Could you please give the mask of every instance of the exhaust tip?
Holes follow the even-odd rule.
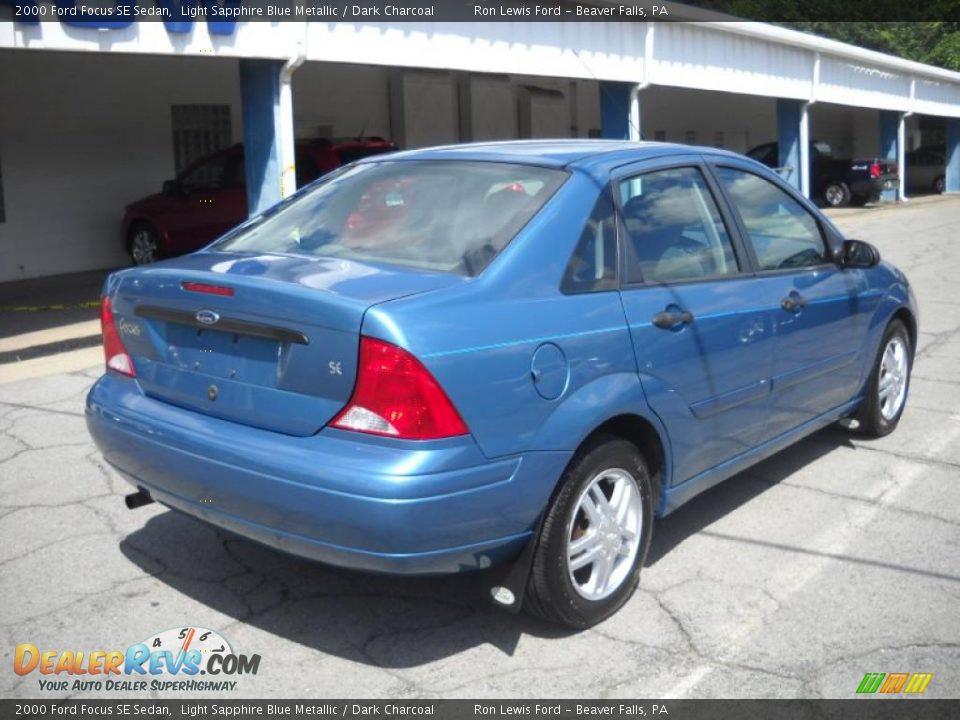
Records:
[[[154,502],[153,498],[147,492],[142,489],[138,489],[137,492],[126,495],[124,499],[125,504],[128,509],[132,510]]]

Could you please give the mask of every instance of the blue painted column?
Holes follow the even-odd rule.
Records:
[[[248,214],[253,217],[282,200],[281,153],[280,146],[283,129],[280,122],[280,73],[284,62],[272,60],[240,59],[240,71]]]
[[[601,138],[625,140],[630,139],[631,91],[634,86],[634,83],[610,81],[599,82],[600,98],[601,122]],[[636,131],[639,138],[639,127]]]
[[[899,143],[898,139],[901,113],[894,111],[879,111],[880,131],[880,147],[879,158],[898,163]],[[898,189],[882,191],[881,196],[884,201],[896,201],[898,194]]]
[[[781,177],[799,191],[804,192],[803,178],[806,173],[803,167],[803,158],[801,152],[801,125],[805,114],[803,101],[786,99],[776,99],[776,106],[778,148],[779,154],[778,165]]]
[[[953,193],[960,193],[960,118],[946,118],[946,166],[945,170],[946,192]]]

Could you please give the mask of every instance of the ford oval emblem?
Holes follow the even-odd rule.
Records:
[[[211,310],[205,309],[197,312],[195,317],[198,322],[207,325],[212,325],[218,322],[220,318],[219,314]]]

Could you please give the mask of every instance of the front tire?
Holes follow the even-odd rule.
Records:
[[[549,621],[577,629],[587,628],[609,617],[627,602],[635,591],[652,536],[653,507],[650,476],[644,459],[635,445],[615,436],[600,436],[581,449],[566,470],[556,495],[548,508],[537,544],[525,604],[533,613]]]
[[[128,251],[135,265],[145,265],[160,259],[161,252],[158,234],[150,225],[144,222],[139,222],[131,227],[128,237]]]
[[[870,437],[882,437],[892,432],[898,424],[904,410],[909,389],[909,382],[913,359],[913,351],[909,335],[905,326],[900,320],[893,320],[887,327],[867,385],[865,398],[856,416],[861,433]]]

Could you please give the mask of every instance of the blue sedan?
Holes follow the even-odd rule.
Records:
[[[908,281],[867,242],[846,239],[818,210],[768,169],[742,156],[709,148],[602,141],[526,141],[425,149],[365,160],[340,169],[192,255],[110,275],[101,302],[107,370],[88,394],[86,414],[89,429],[105,459],[136,487],[128,506],[154,501],[284,551],[338,566],[390,573],[446,573],[500,566],[503,578],[490,589],[496,601],[572,627],[588,627],[611,615],[632,596],[650,543],[653,523],[698,493],[841,418],[870,436],[892,432],[904,411],[917,332],[917,309]]]

